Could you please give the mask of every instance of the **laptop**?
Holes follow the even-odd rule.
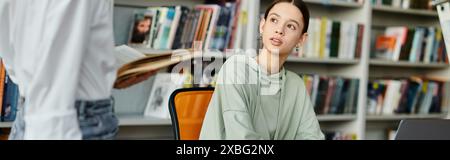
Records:
[[[396,134],[395,139],[396,140],[450,140],[450,120],[441,120],[434,119],[432,120],[403,120],[401,121]]]

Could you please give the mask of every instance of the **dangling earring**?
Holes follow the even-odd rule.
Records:
[[[296,53],[298,57],[302,57],[303,55],[302,47],[298,44],[297,44],[295,48],[295,53]]]
[[[261,32],[258,38],[259,45],[258,43],[259,46],[258,47],[260,50],[263,46],[262,34]]]

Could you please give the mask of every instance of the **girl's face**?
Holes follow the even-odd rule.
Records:
[[[140,33],[147,33],[150,29],[151,23],[150,19],[145,19],[143,21],[142,19],[139,23],[138,22],[137,29],[139,32]]]
[[[303,16],[299,9],[291,3],[286,2],[282,2],[275,5],[270,11],[266,19],[262,19],[260,23],[260,33],[262,33],[262,37],[264,48],[273,53],[286,54],[290,54],[295,46],[298,44],[302,46],[308,34],[302,34],[304,26],[303,21]]]

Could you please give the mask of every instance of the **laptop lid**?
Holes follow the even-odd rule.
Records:
[[[441,120],[434,119],[432,120],[403,120],[401,121],[396,134],[395,139],[396,140],[450,140],[450,120]]]

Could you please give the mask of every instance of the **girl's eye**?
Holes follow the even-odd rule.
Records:
[[[277,19],[273,18],[271,18],[270,21],[274,23],[278,22],[277,21]]]
[[[286,26],[292,30],[295,30],[296,28],[294,25],[290,24],[289,24]]]

